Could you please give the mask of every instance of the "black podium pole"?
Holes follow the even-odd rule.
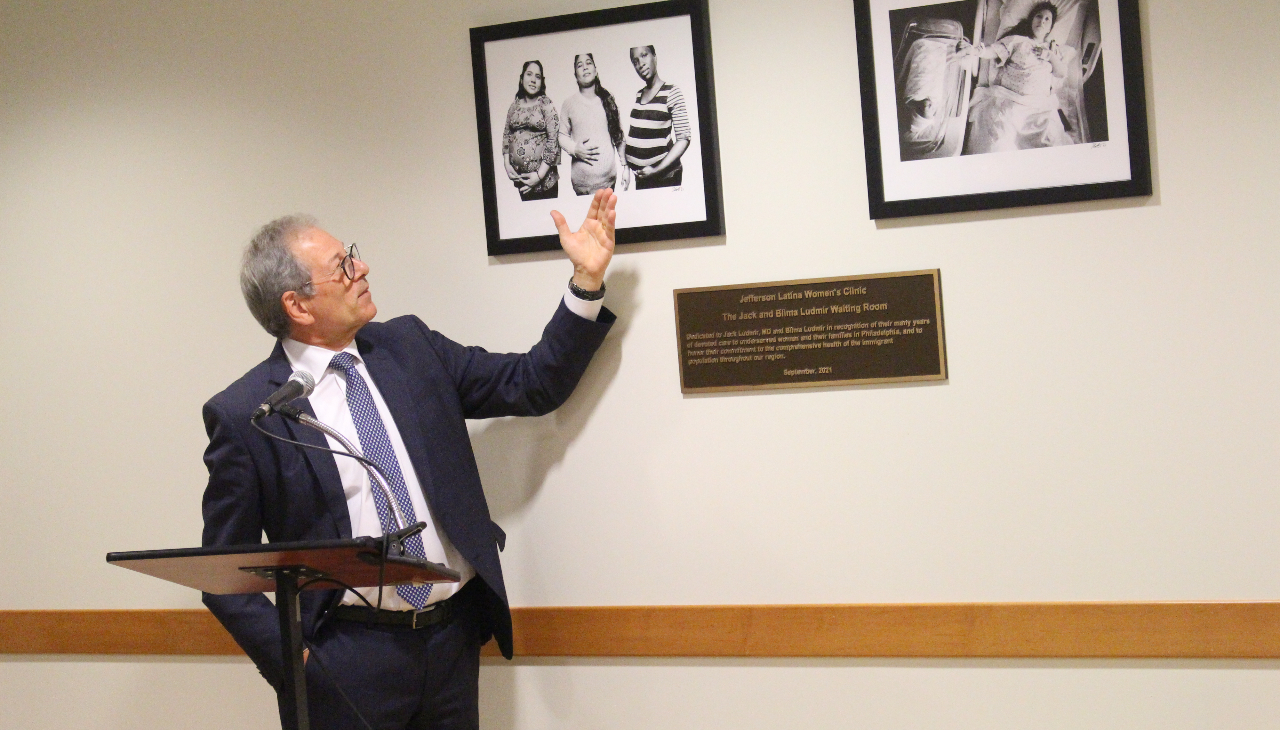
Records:
[[[282,685],[283,707],[292,717],[286,718],[298,730],[310,730],[300,607],[298,571],[291,568],[284,568],[276,571],[276,605],[280,624],[284,662],[284,681]]]

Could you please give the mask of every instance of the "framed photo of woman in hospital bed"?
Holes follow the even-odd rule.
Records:
[[[878,219],[1152,194],[1138,0],[960,0],[939,3],[916,0],[854,0],[871,219]]]

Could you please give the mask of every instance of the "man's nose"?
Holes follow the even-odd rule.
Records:
[[[363,260],[357,259],[353,259],[355,274],[353,281],[363,278],[369,273],[370,267]]]

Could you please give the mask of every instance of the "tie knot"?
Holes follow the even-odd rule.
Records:
[[[356,363],[354,356],[347,352],[340,352],[331,359],[330,368],[347,372],[354,368]]]

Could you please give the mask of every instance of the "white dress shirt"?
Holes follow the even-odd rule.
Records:
[[[386,430],[405,482],[416,517],[428,525],[421,535],[426,559],[457,571],[462,575],[459,583],[434,584],[427,604],[434,603],[452,596],[475,575],[474,569],[454,547],[431,512],[395,421],[353,341],[343,350],[355,357],[357,370],[365,380]],[[346,399],[346,376],[328,367],[336,351],[286,338],[282,344],[292,369],[309,372],[317,385],[308,399],[318,420],[332,427],[363,451]],[[368,474],[360,463],[353,459],[334,455],[348,507],[353,537],[367,536],[378,537],[383,534]],[[563,301],[569,310],[586,319],[597,320],[603,301],[585,301],[566,291]],[[393,610],[413,610],[413,606],[402,599],[392,586],[382,590],[382,608]],[[359,592],[377,606],[378,588],[361,588]],[[349,590],[342,600],[344,604],[365,605]],[[329,447],[340,452],[345,450],[335,439],[326,435]]]

